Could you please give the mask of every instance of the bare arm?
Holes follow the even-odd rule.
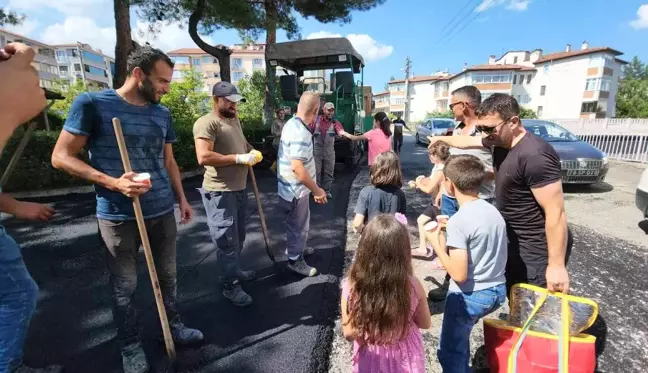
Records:
[[[415,277],[415,283],[416,295],[418,298],[418,305],[415,311],[413,319],[416,325],[421,329],[429,329],[431,326],[431,316],[428,304],[427,297],[426,293],[420,281]]]
[[[213,151],[214,142],[210,140],[202,138],[195,138],[195,145],[198,163],[203,166],[222,167],[228,166],[236,164],[236,154],[226,155],[221,154]]]
[[[356,229],[357,232],[361,232],[364,224],[365,216],[361,214],[358,214],[356,213],[352,223],[353,228]]]
[[[433,137],[428,137],[430,144],[429,146],[439,141],[443,141],[452,147],[464,149],[473,148],[484,148],[482,141],[482,137],[476,136],[435,136]]]
[[[567,272],[565,266],[565,262],[567,239],[567,224],[562,187],[562,181],[558,180],[550,184],[537,188],[531,188],[532,193],[544,212],[545,216],[545,227],[548,249],[548,259],[547,280],[549,289],[552,290],[552,282],[560,284],[565,289],[553,289],[561,291],[567,292],[569,283]],[[552,280],[550,276],[557,276]]]
[[[350,321],[349,316],[347,311],[348,305],[347,299],[343,293],[341,297],[341,303],[340,301],[341,307],[342,331],[344,336],[347,341],[354,341],[356,338],[356,331],[351,322]]]
[[[431,177],[425,178],[420,182],[418,186],[420,190],[427,194],[432,194],[436,195],[439,189],[441,183],[443,179],[443,172],[435,172]]]
[[[350,134],[347,132],[342,132],[341,135],[350,139],[354,141],[364,141],[368,139],[363,135],[354,135]]]
[[[302,184],[308,188],[311,192],[315,193],[319,188],[315,181],[311,177],[301,160],[291,160],[291,166],[292,170],[295,175],[296,179]]]
[[[170,179],[172,187],[176,195],[177,202],[181,203],[186,202],[186,198],[182,184],[181,174],[173,153],[172,144],[165,144],[164,151],[164,165],[166,169]]]
[[[0,211],[14,216],[17,218],[26,220],[35,221],[46,222],[52,219],[55,213],[54,209],[46,205],[36,203],[19,201],[15,199],[10,195],[5,193],[0,193]]]
[[[60,135],[53,151],[51,161],[54,168],[64,171],[73,176],[84,179],[94,184],[96,184],[113,191],[118,191],[117,183],[119,179],[110,176],[95,169],[79,158],[79,154],[86,145],[87,141],[87,136],[75,135],[63,129]]]
[[[437,228],[435,231],[426,233],[426,237],[432,246],[439,259],[446,270],[455,282],[461,283],[467,280],[467,269],[468,265],[467,252],[467,248],[451,248],[449,253],[442,230]]]

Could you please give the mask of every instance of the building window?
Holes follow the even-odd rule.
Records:
[[[530,55],[527,53],[525,53],[525,56],[524,61],[529,61],[530,59]]]
[[[538,117],[542,117],[543,113],[543,106],[538,106],[537,109],[537,115]]]
[[[57,60],[66,60],[66,52],[64,51],[58,51],[57,50],[56,55]]]
[[[200,62],[202,64],[212,64],[214,59],[211,57],[201,57]]]
[[[513,85],[517,84],[517,75],[514,75],[513,78],[513,83],[512,83]]]
[[[85,62],[89,61],[98,64],[104,65],[105,63],[103,56],[93,53],[87,51],[83,51],[83,58]]]
[[[67,49],[66,52],[68,57],[78,58],[78,51],[75,49]]]
[[[245,73],[243,72],[233,72],[232,76],[232,80],[235,81],[239,81],[245,78]]]
[[[609,92],[610,88],[611,80],[606,78],[590,78],[586,80],[586,86],[585,90],[588,91],[594,91],[601,90],[599,91]]]
[[[192,65],[195,66],[199,66],[200,64],[200,59],[196,58],[192,58]]]
[[[263,63],[263,60],[259,58],[255,58],[253,61],[253,66],[256,67],[260,67],[258,68],[262,67]]]
[[[241,69],[243,65],[242,59],[240,58],[236,58],[232,59],[232,67],[236,69]]]
[[[519,83],[521,86],[524,82],[525,77],[524,75],[520,75],[519,78]]]
[[[522,96],[521,95],[517,95],[516,98],[516,99],[518,102],[519,103],[523,102],[521,100]]]
[[[598,106],[598,102],[594,102],[596,101],[592,102],[583,102],[581,108],[581,113],[595,113],[597,110]]]
[[[526,94],[525,96],[524,94],[524,102],[522,103],[529,103],[531,100],[530,95]]]
[[[546,86],[544,85],[542,86],[541,87],[540,92],[540,96],[544,96],[546,91]]]
[[[517,64],[518,60],[518,58],[516,55],[513,60],[513,63],[516,64]]]
[[[527,84],[530,84],[531,83],[532,75],[533,74],[528,74],[527,77]]]
[[[215,78],[220,78],[220,74],[216,72],[214,72],[212,77]]]
[[[474,83],[478,84],[491,83],[511,83],[511,74],[474,74]]]
[[[87,65],[84,64],[84,68],[86,72],[94,75],[99,76],[107,77],[107,74],[105,70],[97,68],[93,66]]]
[[[64,72],[67,73],[68,71],[68,66],[61,66],[60,65],[59,70],[62,74]]]
[[[189,64],[189,57],[179,56],[172,56],[171,59],[174,63],[179,64]]]
[[[81,65],[77,63],[76,64],[75,62],[74,67],[75,72],[81,72]]]
[[[544,64],[543,72],[544,70],[544,74],[548,74],[549,72],[550,67],[547,63],[545,66]]]

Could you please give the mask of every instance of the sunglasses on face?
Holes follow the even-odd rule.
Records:
[[[453,103],[449,105],[450,110],[454,110],[452,109],[457,105],[461,104],[465,104],[467,103],[462,101],[460,102]]]
[[[512,120],[517,117],[511,117],[513,118],[506,119],[494,126],[476,125],[475,127],[477,131],[487,134],[491,134],[495,132],[497,128],[508,122]]]

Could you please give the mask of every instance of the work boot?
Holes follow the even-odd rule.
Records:
[[[428,293],[428,298],[430,301],[437,302],[441,302],[445,300],[448,292],[449,284],[449,279],[446,277],[442,286],[436,289],[430,290]]]
[[[298,259],[294,260],[289,259],[288,264],[288,268],[294,272],[299,274],[303,276],[310,277],[317,275],[317,269],[306,264],[303,258],[304,257],[300,255]]]
[[[48,366],[44,368],[32,368],[22,364],[12,370],[11,373],[62,373],[64,368],[62,366],[54,365]]]
[[[140,342],[135,342],[122,347],[121,351],[123,368],[124,373],[147,373],[149,370],[149,365],[146,358],[144,351]]]
[[[178,319],[171,322],[170,325],[171,332],[174,342],[180,345],[189,345],[201,342],[204,338],[203,333],[199,330],[186,327],[179,319]]]
[[[253,301],[250,295],[247,294],[242,288],[238,280],[231,282],[223,282],[223,288],[222,293],[224,297],[231,301],[234,306],[241,307],[245,307],[250,305]]]
[[[244,281],[251,281],[255,279],[256,277],[256,272],[251,270],[250,271],[238,270],[237,272],[237,276],[239,280]]]

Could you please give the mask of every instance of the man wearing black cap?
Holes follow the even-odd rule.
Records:
[[[245,239],[247,196],[246,188],[248,168],[261,160],[260,153],[255,154],[252,147],[245,138],[237,114],[237,103],[246,101],[238,92],[235,86],[227,82],[220,82],[213,87],[213,111],[198,119],[193,129],[198,162],[205,167],[203,186],[200,191],[206,211],[211,238],[217,249],[217,260],[223,287],[223,295],[239,308],[252,304],[252,299],[241,287],[239,280],[252,280],[255,276],[254,271],[242,271],[239,265],[239,258]]]

